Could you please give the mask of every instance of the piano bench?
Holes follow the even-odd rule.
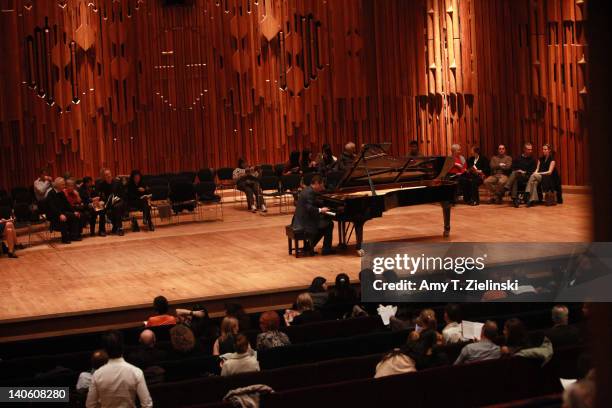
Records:
[[[302,230],[298,230],[294,229],[292,225],[286,225],[286,232],[288,243],[288,252],[291,256],[295,251],[295,256],[297,259],[300,255],[304,255],[304,250],[307,245],[308,240],[307,240],[305,232]],[[304,242],[300,248],[300,241]]]

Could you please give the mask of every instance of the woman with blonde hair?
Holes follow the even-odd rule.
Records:
[[[295,325],[314,322],[322,320],[322,316],[320,312],[314,309],[314,304],[312,298],[310,294],[305,292],[298,295],[296,302],[297,308],[299,314],[293,318],[292,324]]]
[[[219,336],[216,340],[213,346],[213,355],[220,355],[235,352],[235,338],[239,331],[239,327],[238,320],[233,317],[224,317],[221,323],[220,332]]]

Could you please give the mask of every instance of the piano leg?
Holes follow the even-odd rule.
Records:
[[[362,246],[363,238],[363,231],[364,223],[362,222],[355,222],[354,224],[356,239],[356,248],[358,251],[361,250]]]
[[[443,237],[449,237],[450,233],[450,225],[451,211],[452,205],[450,201],[442,201],[441,204],[443,212],[444,224],[444,228]]]

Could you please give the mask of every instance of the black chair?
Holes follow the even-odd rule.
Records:
[[[216,173],[218,181],[218,188],[222,190],[229,189],[233,189],[234,201],[237,201],[237,193],[236,184],[233,178],[233,173],[234,169],[232,168],[225,167],[217,169]]]
[[[215,183],[211,181],[200,181],[200,183],[196,184],[194,188],[198,203],[198,211],[201,215],[203,210],[206,208],[214,208],[215,214],[215,218],[217,218],[217,211],[220,210],[221,212],[221,220],[223,220],[223,210],[221,197],[215,193],[216,187]]]
[[[282,193],[280,190],[280,181],[278,177],[274,176],[262,176],[259,181],[263,196],[268,197],[275,198],[279,200],[279,213],[282,212]]]
[[[212,169],[208,168],[203,168],[198,171],[198,178],[200,182],[214,182],[214,173]]]
[[[261,170],[262,174],[270,175],[274,175],[274,166],[270,164],[262,164],[258,166]]]
[[[189,171],[183,171],[179,173],[178,172],[178,176],[189,180],[193,183],[195,180],[197,174],[195,173],[197,172]]]
[[[285,163],[279,163],[274,166],[274,171],[275,175],[279,177],[282,176],[283,171],[285,167]]]
[[[24,187],[16,187],[11,190],[11,196],[14,203],[28,204],[28,205],[32,203],[34,199],[30,190]]]
[[[298,174],[289,174],[281,177],[280,182],[280,190],[282,194],[281,197],[285,199],[285,203],[288,209],[289,203],[286,201],[288,196],[293,198],[294,201],[297,201],[297,196],[299,192],[301,185],[301,176]]]
[[[195,190],[193,184],[183,179],[179,178],[171,182],[170,186],[169,199],[174,213],[178,216],[185,210],[193,213],[197,206]]]

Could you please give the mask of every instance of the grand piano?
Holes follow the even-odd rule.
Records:
[[[390,143],[363,145],[359,155],[350,167],[345,168],[338,182],[318,197],[321,203],[333,212],[338,225],[339,247],[346,247],[354,231],[357,251],[361,257],[364,253],[362,249],[364,223],[373,218],[381,217],[383,213],[397,207],[439,202],[442,206],[444,225],[443,237],[448,237],[450,232],[451,203],[456,193],[457,182],[444,179],[454,162],[451,157],[432,157],[402,158],[394,157],[388,154]]]

